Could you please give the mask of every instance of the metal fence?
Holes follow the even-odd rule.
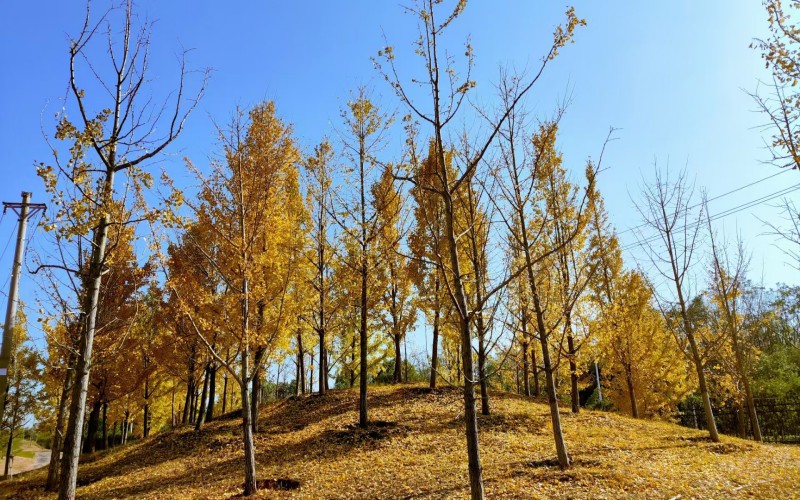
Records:
[[[767,441],[787,443],[800,443],[800,401],[794,400],[781,400],[764,398],[755,400],[755,407],[763,439]],[[713,409],[716,423],[719,433],[749,438],[754,436],[746,407],[739,407],[727,405]],[[680,406],[677,416],[680,424],[684,426],[703,430],[707,428],[704,410],[701,402],[693,401]]]

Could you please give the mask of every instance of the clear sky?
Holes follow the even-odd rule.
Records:
[[[775,168],[762,162],[768,158],[760,125],[765,121],[746,92],[755,90],[758,79],[768,77],[758,52],[748,47],[754,38],[766,35],[767,20],[761,2],[754,0],[639,2],[576,0],[575,11],[589,23],[550,66],[529,102],[535,113],[547,118],[560,98],[569,93],[573,101],[562,123],[560,145],[577,179],[587,156],[596,158],[610,126],[620,128],[603,161],[607,168],[599,182],[612,220],[620,231],[640,223],[630,198],[638,198],[641,183],[652,178],[653,164],[687,169],[691,177],[713,197],[777,172]],[[180,173],[184,154],[201,164],[216,150],[212,120],[225,123],[237,105],[249,106],[265,99],[275,100],[279,114],[293,125],[302,148],[309,149],[338,123],[338,111],[356,86],[369,85],[388,109],[398,106],[369,59],[384,45],[384,36],[396,47],[401,71],[408,76],[419,67],[409,49],[416,31],[413,19],[396,2],[368,0],[352,1],[231,2],[142,0],[136,3],[139,14],[156,20],[152,44],[152,85],[161,92],[170,90],[176,78],[176,55],[182,47],[191,48],[190,66],[214,68],[206,95],[187,125],[186,132],[159,165]],[[0,200],[18,202],[21,190],[34,191],[34,201],[46,201],[43,188],[34,171],[34,163],[51,159],[41,132],[53,136],[53,117],[66,90],[68,65],[68,34],[75,34],[81,25],[85,6],[80,0],[50,1],[6,2],[0,29]],[[537,63],[566,7],[560,2],[516,0],[502,1],[473,0],[449,36],[457,45],[470,33],[477,59],[475,100],[490,102],[500,63],[532,68]],[[753,254],[752,276],[771,286],[777,282],[798,283],[798,276],[759,220],[779,221],[779,210],[763,204],[717,221],[729,233],[740,230]],[[710,209],[713,214],[799,183],[800,173],[790,172],[712,202]],[[13,241],[0,260],[0,296],[5,298]],[[0,251],[14,235],[14,218],[7,214],[0,224]],[[23,296],[33,305],[30,285],[25,285]],[[93,2],[96,14],[105,8],[106,1]],[[630,232],[622,234],[623,243],[635,242]],[[398,132],[391,147],[398,147],[402,138]],[[625,256],[632,265],[633,252]]]

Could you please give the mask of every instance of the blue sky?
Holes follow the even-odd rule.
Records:
[[[560,145],[577,179],[587,156],[596,158],[610,126],[620,128],[603,161],[607,168],[599,182],[612,220],[620,231],[640,223],[630,198],[637,198],[642,183],[652,178],[653,164],[685,169],[712,197],[777,172],[765,163],[764,132],[757,127],[765,122],[745,90],[755,90],[758,79],[768,77],[758,52],[748,47],[754,38],[766,35],[766,15],[759,1],[596,2],[575,1],[576,13],[589,22],[546,72],[528,103],[535,114],[546,118],[566,93],[573,101],[562,123]],[[181,158],[186,155],[201,165],[216,149],[212,120],[224,123],[238,104],[247,107],[265,99],[275,100],[279,114],[293,124],[301,146],[307,150],[332,131],[351,90],[367,84],[387,109],[397,108],[397,102],[369,61],[387,41],[396,47],[401,73],[411,75],[419,67],[409,48],[416,31],[413,19],[394,1],[191,2],[142,0],[136,4],[139,14],[156,20],[152,44],[152,83],[157,92],[169,91],[176,78],[176,55],[183,47],[192,48],[189,63],[196,68],[214,68],[205,98],[189,121],[185,133],[158,165],[170,169],[179,180],[185,178]],[[53,136],[53,114],[60,109],[67,82],[68,33],[75,34],[81,25],[85,4],[75,0],[57,2],[35,0],[5,4],[0,30],[0,200],[17,201],[22,190],[34,191],[34,201],[47,201],[33,165],[50,157],[41,132]],[[537,63],[566,7],[562,2],[473,0],[449,36],[455,53],[468,33],[476,52],[476,102],[490,103],[500,63],[530,68]],[[718,224],[729,233],[740,230],[753,254],[752,276],[770,285],[780,282],[797,283],[798,276],[759,220],[779,221],[778,210],[764,204],[720,220]],[[711,203],[714,214],[800,182],[797,172],[789,172]],[[14,218],[7,214],[0,225],[0,250],[14,234]],[[12,247],[0,259],[0,285],[5,295]],[[31,284],[24,285],[23,296],[33,306]],[[396,133],[388,149],[398,149],[402,138]],[[96,14],[105,8],[105,1],[93,4]],[[634,242],[631,232],[622,235],[623,243]]]

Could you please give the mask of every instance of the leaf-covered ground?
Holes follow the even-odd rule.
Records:
[[[487,496],[491,498],[619,498],[725,498],[737,496],[792,498],[800,495],[800,446],[759,444],[725,436],[720,444],[707,441],[704,433],[665,423],[637,420],[602,412],[562,413],[567,441],[575,466],[563,472],[555,464],[547,406],[510,394],[494,393],[491,399],[493,415],[480,418],[480,440]],[[468,496],[466,459],[460,393],[457,389],[443,389],[432,392],[418,386],[370,387],[370,416],[374,423],[368,431],[357,431],[357,391],[334,391],[324,396],[306,396],[267,405],[261,415],[262,432],[257,437],[257,473],[260,480],[289,479],[300,483],[295,490],[261,490],[263,498],[444,498]],[[80,468],[78,496],[87,499],[140,497],[157,498],[227,498],[241,494],[241,444],[239,419],[230,418],[209,423],[199,435],[188,429],[161,434],[84,460]],[[37,471],[0,485],[0,497],[47,498],[42,489],[44,471]]]

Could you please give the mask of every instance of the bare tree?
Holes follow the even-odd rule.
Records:
[[[677,327],[680,332],[677,338],[696,370],[699,389],[703,402],[706,420],[710,438],[716,442],[719,438],[713,413],[705,372],[708,348],[704,350],[698,339],[689,309],[691,272],[700,240],[704,212],[702,205],[692,204],[693,188],[687,181],[685,172],[681,172],[673,183],[656,169],[654,183],[643,188],[643,201],[635,204],[646,226],[657,234],[648,238],[637,232],[639,239],[654,268],[669,284],[665,289],[654,288],[654,294],[663,313],[676,309],[679,319]]]

